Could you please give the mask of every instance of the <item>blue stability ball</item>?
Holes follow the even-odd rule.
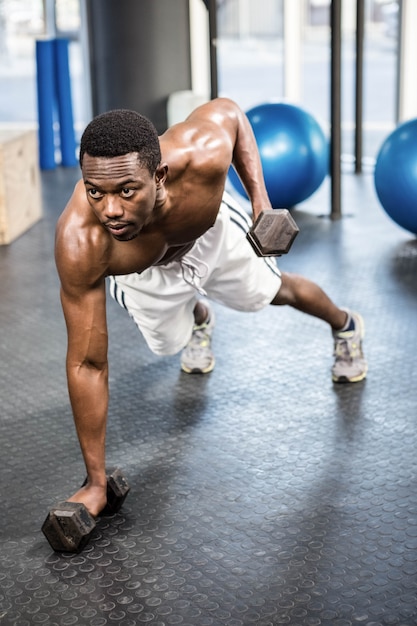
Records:
[[[417,235],[417,118],[402,124],[387,137],[380,150],[377,157],[374,175],[375,188],[381,205],[392,220],[405,229]]]
[[[321,128],[313,116],[297,106],[283,103],[267,103],[251,109],[246,113],[255,135],[261,159],[266,186],[273,208],[290,208],[309,197],[320,186],[328,172],[328,142]],[[246,196],[245,192],[236,173],[231,168],[230,179],[237,191]]]

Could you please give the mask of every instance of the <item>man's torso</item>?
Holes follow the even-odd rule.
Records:
[[[83,181],[79,182],[70,201],[61,218],[57,231],[57,248],[59,252],[69,246],[74,247],[72,240],[78,241],[78,248],[71,250],[71,254],[79,255],[81,272],[85,269],[85,280],[91,282],[102,279],[106,276],[139,272],[153,265],[165,264],[181,258],[193,245],[198,237],[202,236],[215,222],[220,205],[231,157],[229,137],[223,137],[221,127],[217,133],[200,133],[197,126],[182,132],[169,130],[161,138],[162,162],[168,163],[168,174],[164,187],[166,191],[166,202],[164,210],[131,241],[117,241],[103,226],[94,213],[88,201]]]

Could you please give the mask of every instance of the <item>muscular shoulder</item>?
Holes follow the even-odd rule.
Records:
[[[110,260],[111,244],[109,236],[100,225],[92,213],[86,198],[83,185],[81,180],[76,186],[72,195],[66,207],[57,222],[55,244],[55,252],[56,264],[63,288],[69,291],[76,291],[90,288],[95,286],[102,281],[107,274]]]
[[[211,132],[215,132],[216,129],[229,135],[236,132],[238,116],[242,114],[241,110],[235,102],[227,98],[217,98],[206,103],[196,108],[186,119],[184,123],[194,125],[199,128],[209,128]]]
[[[239,109],[233,101],[224,98],[220,98],[209,102],[197,108],[188,116],[184,122],[174,125],[161,137],[161,147],[163,155],[171,166],[172,162],[199,169],[203,164],[207,171],[215,173],[227,169],[231,162],[237,135]]]

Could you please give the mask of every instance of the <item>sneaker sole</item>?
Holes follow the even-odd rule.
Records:
[[[345,376],[342,376],[338,377],[332,376],[332,381],[335,383],[342,383],[340,384],[348,383],[352,383],[359,382],[365,379],[367,374],[367,370],[364,371],[364,372],[355,377],[349,378]]]
[[[181,363],[181,370],[186,373],[189,374],[207,374],[211,372],[214,368],[215,364],[214,358],[212,362],[207,368],[203,369],[199,368],[189,368]]]

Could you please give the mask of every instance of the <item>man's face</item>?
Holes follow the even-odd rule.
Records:
[[[88,201],[94,213],[103,226],[116,239],[120,241],[128,241],[138,236],[143,227],[151,222],[155,205],[157,184],[155,174],[153,177],[147,168],[140,164],[137,153],[130,153],[125,155],[110,158],[100,157],[93,157],[84,153],[82,165],[82,173]]]

